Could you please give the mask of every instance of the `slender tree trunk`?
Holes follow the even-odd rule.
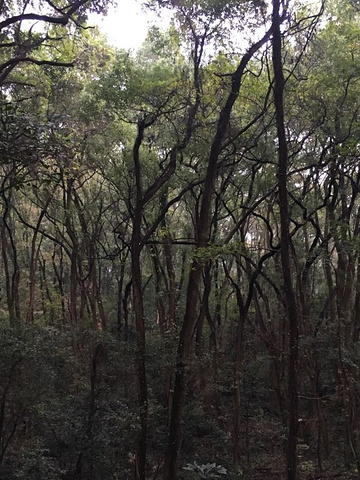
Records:
[[[36,270],[40,245],[36,248],[37,237],[38,235],[41,222],[46,212],[46,208],[50,202],[50,199],[45,208],[41,211],[33,236],[31,244],[30,272],[29,277],[29,300],[28,309],[26,317],[26,323],[32,323],[34,319],[35,288],[36,286]]]
[[[173,262],[173,257],[171,245],[171,240],[169,236],[166,236],[165,240],[164,249],[167,271],[169,280],[168,295],[168,308],[167,321],[168,327],[176,323],[176,281],[175,270]]]
[[[138,240],[138,232],[139,228],[134,227],[135,234],[133,234],[132,251],[132,269],[133,291],[133,298],[137,337],[137,342],[136,365],[138,378],[140,418],[140,430],[138,440],[138,446],[136,458],[136,480],[145,480],[146,452],[147,420],[148,413],[147,390],[147,385],[145,365],[145,330],[144,313],[142,293],[141,271],[140,264],[140,257],[141,249]]]
[[[93,238],[91,239],[91,243],[89,246],[89,253],[88,257],[89,269],[90,291],[88,296],[92,313],[93,319],[93,323],[96,330],[101,331],[106,328],[107,321],[105,312],[103,308],[101,295],[99,285],[98,286],[97,270],[96,266],[97,262],[96,255],[96,251]]]
[[[143,204],[142,189],[141,170],[139,154],[140,147],[142,142],[145,128],[145,121],[140,121],[138,127],[138,134],[134,145],[133,154],[136,184],[136,203],[133,221],[133,230],[131,242],[131,265],[133,296],[133,306],[134,310],[137,339],[136,366],[138,383],[138,396],[140,420],[140,429],[138,437],[138,441],[135,465],[135,480],[145,480],[146,476],[146,446],[148,411],[148,398],[145,359],[145,325],[142,284],[141,261],[142,240],[141,231],[141,225],[143,213]]]
[[[123,317],[124,313],[123,308],[123,291],[125,272],[125,263],[121,262],[120,272],[117,281],[117,329],[119,338],[121,338],[122,331],[123,327]]]
[[[39,259],[39,268],[40,286],[40,290],[42,294],[42,303],[44,314],[47,314],[48,309],[50,312],[50,321],[57,325],[57,320],[55,312],[55,307],[51,292],[49,286],[50,284],[47,279],[46,261],[41,255]]]
[[[72,326],[76,326],[78,317],[77,310],[77,288],[78,284],[77,263],[77,249],[75,246],[72,248],[70,262],[71,262],[70,271],[70,294],[69,305],[70,317]]]
[[[63,262],[63,252],[60,246],[59,260],[56,259],[56,245],[52,257],[52,263],[55,277],[53,282],[57,281],[59,290],[61,307],[62,317],[62,322],[64,326],[67,322],[67,318],[65,304],[65,299],[64,282],[63,275],[64,271]]]
[[[132,286],[132,278],[127,284],[125,288],[124,296],[123,301],[124,323],[124,341],[127,342],[129,338],[129,304],[131,296]]]
[[[151,257],[152,257],[155,275],[155,284],[156,318],[156,322],[159,326],[160,331],[162,338],[167,328],[167,321],[165,308],[163,298],[164,286],[163,279],[163,275],[161,267],[159,252],[155,245],[149,247]]]
[[[201,355],[203,352],[203,329],[205,320],[207,320],[210,330],[210,335],[211,341],[210,346],[216,348],[216,339],[215,328],[213,323],[213,319],[211,318],[209,302],[210,302],[211,284],[212,278],[211,274],[212,270],[212,266],[210,262],[205,266],[203,277],[204,287],[201,301],[201,305],[196,327],[196,338],[195,336],[196,351],[197,355]]]
[[[243,308],[239,312],[239,319],[236,334],[236,353],[234,377],[235,395],[235,410],[234,415],[233,438],[233,459],[235,467],[239,466],[241,459],[240,433],[241,421],[242,385],[242,372],[244,352],[244,330],[246,315]]]
[[[273,15],[272,19],[273,29],[273,63],[275,80],[274,97],[276,112],[277,133],[279,145],[278,150],[278,156],[279,160],[278,169],[279,195],[279,202],[281,229],[281,242],[280,249],[285,296],[289,328],[289,347],[288,352],[289,356],[288,379],[289,411],[289,425],[287,443],[287,480],[297,480],[297,444],[298,422],[298,326],[298,311],[295,293],[292,282],[292,275],[290,258],[291,244],[289,229],[289,215],[287,181],[288,154],[284,120],[284,112],[283,97],[285,85],[282,60],[282,43],[280,27],[280,17],[279,13],[280,5],[280,0],[273,0]]]
[[[78,240],[71,221],[71,215],[73,204],[72,194],[73,188],[73,180],[69,178],[66,182],[63,199],[65,214],[65,223],[66,231],[71,241],[70,266],[70,287],[69,310],[71,323],[73,327],[77,324],[78,318],[77,299],[78,301],[78,259],[79,247]]]
[[[197,317],[198,288],[201,272],[200,266],[195,259],[191,267],[187,291],[187,300],[183,326],[181,330],[178,348],[176,366],[176,372],[174,386],[174,392],[172,400],[172,404],[170,426],[169,442],[165,460],[164,472],[163,476],[164,480],[171,480],[176,479],[177,471],[177,462],[180,450],[182,434],[181,423],[185,390],[186,374],[188,366],[188,361],[193,333]]]
[[[257,292],[254,293],[254,299],[257,322],[261,331],[263,338],[269,354],[270,368],[270,373],[269,378],[272,388],[271,387],[270,401],[279,414],[283,419],[284,411],[284,403],[281,372],[280,363],[280,355],[277,337],[274,331],[273,327],[270,323],[271,315],[270,309],[268,302],[260,288],[258,287],[262,298],[266,304],[266,322],[262,312]]]

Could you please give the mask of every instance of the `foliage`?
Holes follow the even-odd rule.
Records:
[[[209,463],[200,465],[196,462],[192,463],[188,463],[186,467],[183,467],[183,470],[189,471],[195,473],[197,478],[207,480],[215,478],[221,478],[221,475],[227,475],[227,470],[223,467],[214,463]]]

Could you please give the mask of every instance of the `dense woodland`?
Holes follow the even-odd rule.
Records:
[[[115,50],[87,21],[89,13],[106,14],[107,1],[67,0],[1,0],[0,7],[0,480],[190,480],[211,478],[261,480],[355,479],[360,477],[360,111],[360,3],[356,0],[297,1],[293,0],[148,0],[147,9],[171,12],[172,23],[163,30],[153,26],[139,51]]]

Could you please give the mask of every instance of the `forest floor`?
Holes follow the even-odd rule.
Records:
[[[359,474],[349,473],[343,473],[333,473],[315,474],[303,473],[299,475],[299,480],[359,480],[360,476]],[[284,480],[284,473],[279,471],[274,471],[270,469],[256,469],[258,470],[249,471],[243,476],[243,480]]]

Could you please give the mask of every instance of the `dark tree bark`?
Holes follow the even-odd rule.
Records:
[[[138,442],[135,465],[135,476],[136,480],[145,480],[146,472],[146,441],[147,433],[148,399],[145,360],[145,328],[144,309],[142,291],[142,277],[140,259],[142,247],[142,241],[141,228],[143,212],[143,197],[140,158],[140,149],[146,125],[144,120],[140,120],[138,126],[138,132],[133,151],[133,156],[135,172],[136,190],[136,201],[133,222],[133,229],[131,241],[131,264],[133,299],[133,304],[137,336],[137,342],[136,363],[138,383],[138,398],[140,413],[140,430],[138,438]]]
[[[280,223],[280,249],[285,298],[289,329],[288,354],[289,359],[288,376],[289,416],[289,423],[287,443],[287,480],[297,480],[297,443],[298,421],[298,313],[297,303],[292,281],[292,272],[290,256],[291,248],[291,240],[289,228],[289,214],[287,180],[288,160],[288,154],[284,115],[284,103],[283,99],[285,82],[284,78],[282,58],[282,40],[280,28],[280,0],[273,0],[273,13],[272,17],[273,33],[273,63],[275,83],[274,88],[274,95],[278,142],[278,172]]]

